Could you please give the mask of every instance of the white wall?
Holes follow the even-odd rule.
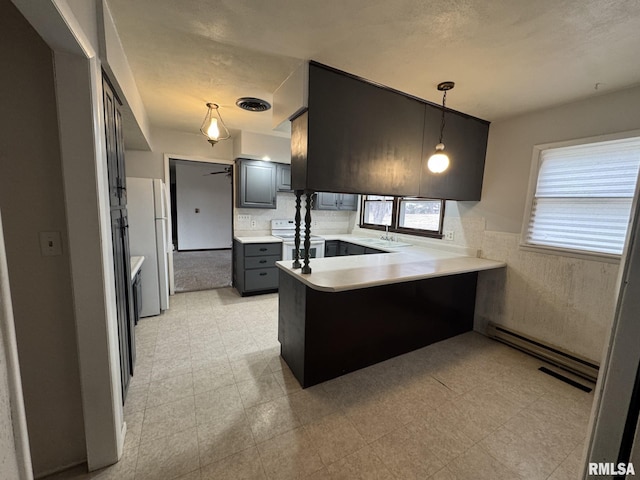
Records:
[[[200,159],[223,160],[229,161],[233,160],[233,140],[221,141],[212,148],[204,136],[199,133],[188,133],[169,130],[154,129],[152,139],[153,151],[129,150],[125,151],[126,175],[131,177],[152,178],[162,178],[168,183],[169,179],[165,177],[164,154],[176,154],[186,158]],[[198,132],[200,119],[195,119],[194,124],[194,132]]]
[[[178,242],[178,250],[216,249],[232,247],[232,187],[231,178],[224,173],[213,175],[208,174],[214,171],[225,171],[222,167],[194,162],[184,162],[176,165],[176,187]]]
[[[11,3],[5,1],[0,4],[0,63],[10,69],[11,74],[0,75],[0,101],[3,111],[0,121],[0,207],[3,213],[9,276],[12,288],[13,305],[34,471],[37,474],[84,461],[86,455],[78,360],[69,259],[68,235],[65,209],[52,59],[52,52]],[[40,231],[56,231],[61,233],[63,255],[55,257],[41,257],[39,245]]]

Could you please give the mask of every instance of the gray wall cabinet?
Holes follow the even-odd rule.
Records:
[[[287,164],[277,164],[277,192],[292,192],[291,177],[291,166]]]
[[[272,162],[242,159],[237,159],[238,170],[237,207],[246,208],[255,208],[276,209],[276,186],[277,164]]]
[[[316,195],[314,205],[314,209],[321,210],[350,210],[354,211],[357,210],[357,203],[358,195],[352,194],[341,194],[325,192],[318,192]]]

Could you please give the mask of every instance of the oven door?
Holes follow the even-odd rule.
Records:
[[[320,258],[324,257],[324,249],[325,247],[324,240],[316,241],[318,240],[310,242],[309,257],[312,258]],[[295,253],[295,245],[293,241],[283,241],[283,260],[293,260]],[[302,259],[304,256],[304,246],[302,241],[300,247],[300,258]]]

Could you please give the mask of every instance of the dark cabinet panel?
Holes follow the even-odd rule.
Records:
[[[438,174],[431,173],[427,167],[427,161],[434,151],[439,139],[439,133],[441,121],[441,110],[427,104],[425,114],[424,151],[419,196],[429,198],[438,198],[454,200],[480,200],[481,194],[489,126],[487,122],[452,111],[447,111],[445,115],[445,126],[443,142],[450,161],[450,166],[445,172]]]
[[[296,143],[306,134],[306,184],[301,186],[294,174],[294,189],[303,188],[319,191],[350,193],[371,193],[393,195],[417,195],[419,187],[419,177],[415,174],[420,170],[424,116],[424,104],[415,99],[334,70],[312,63],[309,67],[309,106],[308,115],[303,115],[294,120],[292,128],[292,159],[304,149]],[[296,122],[306,122],[308,118],[308,126],[295,126]]]
[[[325,257],[333,257],[338,256],[339,251],[339,247],[340,241],[338,240],[332,240],[330,241],[325,241]]]
[[[277,164],[271,162],[252,160],[238,159],[239,170],[237,195],[238,193],[238,199],[237,206],[244,208],[259,208],[276,209],[276,182]]]
[[[284,164],[277,164],[277,192],[292,192],[291,171],[291,166]]]

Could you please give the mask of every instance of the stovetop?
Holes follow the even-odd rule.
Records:
[[[275,219],[271,221],[272,230],[271,231],[272,236],[280,238],[284,240],[293,240],[295,237],[295,223],[293,220],[279,219]],[[302,243],[304,240],[304,225],[301,225],[301,230],[300,234]],[[322,240],[322,237],[311,235],[311,240]]]

